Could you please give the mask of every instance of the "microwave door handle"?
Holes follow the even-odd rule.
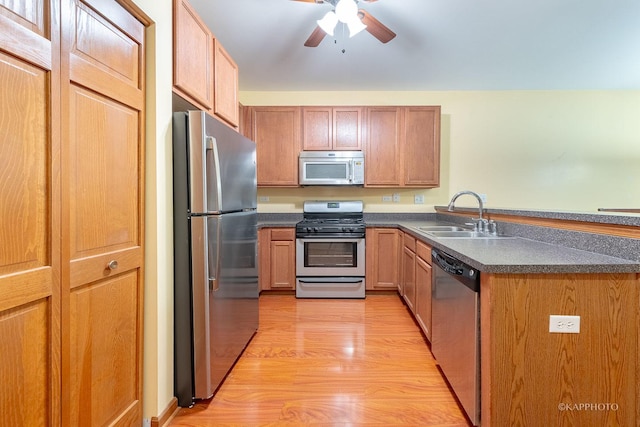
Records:
[[[352,183],[353,183],[354,179],[354,163],[353,159],[350,159],[348,163],[349,165],[349,182]]]

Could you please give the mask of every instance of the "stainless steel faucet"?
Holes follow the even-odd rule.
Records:
[[[455,202],[460,196],[465,195],[470,195],[474,196],[477,200],[479,205],[479,216],[478,221],[476,225],[476,230],[482,232],[487,231],[488,225],[488,221],[485,219],[483,219],[483,212],[484,208],[482,199],[479,194],[472,191],[461,191],[455,194],[452,198],[447,208],[448,211],[454,211],[455,206]]]

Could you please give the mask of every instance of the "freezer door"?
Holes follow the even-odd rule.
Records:
[[[203,111],[189,111],[189,143],[190,209],[191,213],[224,213],[256,208],[257,183],[256,172],[256,144]]]
[[[209,398],[221,383],[258,328],[258,297],[259,293],[257,259],[257,213],[252,211],[206,216],[206,225],[207,247],[201,254],[206,257],[206,275],[201,277],[202,283],[196,287],[195,281],[193,294],[194,318],[194,344],[195,398]]]

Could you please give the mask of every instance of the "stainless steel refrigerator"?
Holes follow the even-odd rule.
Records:
[[[246,138],[203,111],[174,112],[173,121],[174,244],[174,328],[175,392],[179,406],[190,407],[195,399],[206,399],[213,395],[258,329],[258,283],[256,195],[257,191],[255,143]]]

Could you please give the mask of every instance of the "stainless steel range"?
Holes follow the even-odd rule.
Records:
[[[365,226],[363,218],[363,201],[305,201],[303,208],[303,220],[296,224],[296,297],[301,298],[365,298]]]

